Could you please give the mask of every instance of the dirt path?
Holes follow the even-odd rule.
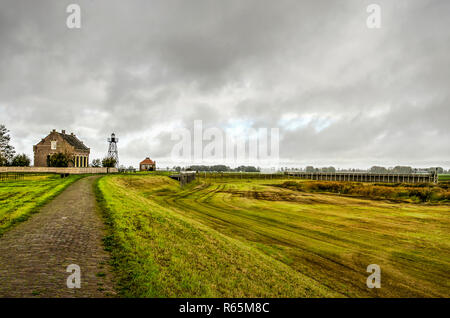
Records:
[[[90,176],[77,181],[28,220],[18,225],[0,238],[0,297],[105,297],[114,295],[111,272],[108,267],[108,253],[104,251],[101,239],[104,235],[104,226],[97,208],[92,185],[97,176]],[[80,267],[81,275],[81,288],[68,289],[66,282],[71,273],[65,271],[69,264],[75,264]]]

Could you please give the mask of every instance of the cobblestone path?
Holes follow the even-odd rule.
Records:
[[[93,183],[97,176],[91,176],[82,179],[69,186],[66,190],[26,221],[18,225],[0,237],[0,297],[103,297],[114,296],[113,280],[108,263],[108,253],[104,251],[101,239],[104,235],[104,225],[97,207],[93,189]],[[75,264],[80,266],[81,276],[81,288],[68,289],[66,282],[71,273],[65,271],[69,264]]]

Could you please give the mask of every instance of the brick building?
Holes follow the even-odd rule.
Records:
[[[152,160],[148,157],[141,162],[140,161],[139,170],[142,171],[155,171],[156,169],[156,162]]]
[[[55,130],[52,130],[49,135],[44,138],[37,144],[33,146],[34,156],[34,167],[46,167],[50,155],[57,153],[68,153],[72,158],[74,163],[69,163],[70,167],[89,167],[89,160],[90,148],[86,147],[83,142],[78,139],[73,133],[67,135],[63,129],[60,133]]]

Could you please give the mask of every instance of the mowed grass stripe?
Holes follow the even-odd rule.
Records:
[[[342,237],[342,233],[334,235],[330,234],[336,226],[336,222],[326,222],[309,217],[304,217],[297,214],[299,218],[302,222],[307,221],[307,225],[293,224],[286,224],[284,227],[282,222],[277,222],[269,223],[273,220],[269,218],[258,218],[258,224],[264,225],[257,228],[249,229],[252,231],[260,234],[266,237],[270,237],[265,230],[269,228],[274,229],[281,235],[280,231],[288,231],[284,234],[285,240],[281,241],[278,238],[277,242],[284,243],[295,247],[295,243],[288,239],[295,230],[305,230],[309,228],[308,235],[304,237],[310,240],[317,240],[319,243],[329,241],[338,242],[331,246],[332,249],[336,248],[350,247],[356,244],[360,247],[370,248],[370,245],[366,244],[363,236],[357,241],[354,235],[347,238]],[[211,217],[213,222],[217,223],[225,221],[229,224],[233,224],[240,227],[248,230],[248,225],[255,220],[254,213],[249,218],[249,210],[240,210],[238,214],[235,209],[230,213],[228,212],[236,207],[232,205],[215,205],[204,196],[202,196],[204,199],[194,201],[206,208],[217,210],[209,214],[203,210],[201,214]],[[179,200],[166,201],[171,202],[184,209],[196,213],[191,204],[182,205]],[[317,227],[318,223],[322,223],[322,232],[317,229],[312,229],[311,226]],[[240,222],[244,225],[239,225],[239,218],[247,218],[249,221]],[[377,232],[373,229],[366,229],[370,232]],[[216,216],[221,215],[221,217]]]
[[[108,240],[120,282],[120,290],[123,296],[146,297],[309,297],[340,296],[284,264],[235,239],[226,236],[198,222],[173,211],[169,206],[161,205],[146,197],[136,190],[142,187],[142,183],[137,180],[128,185],[124,177],[103,177],[97,184],[111,229],[111,235]]]
[[[422,273],[427,273],[427,276],[431,274],[430,270],[427,270],[427,266],[433,263],[440,274],[447,268],[448,270],[448,262],[442,260],[438,258],[434,258],[427,255],[426,258],[419,255],[414,256],[416,262],[408,265],[412,271],[415,267]],[[335,235],[342,238],[346,233],[351,233],[351,235],[355,236],[355,231],[339,231],[339,235]],[[360,240],[359,242],[355,242],[358,248],[364,248],[365,246],[363,243],[362,245]],[[391,244],[392,240],[387,240],[384,238],[385,243],[385,247],[387,247]],[[371,243],[376,246],[382,241],[376,242],[372,238]],[[376,229],[380,227],[376,224],[372,223],[372,228]],[[340,214],[344,216],[349,214],[344,212],[346,211],[341,211]],[[309,215],[317,215],[317,208],[314,212]],[[397,233],[396,231],[391,231],[391,235]],[[375,231],[371,230],[372,233],[376,233],[379,231]],[[320,207],[320,203],[319,205],[314,205],[314,207]],[[443,233],[449,233],[445,229]],[[392,223],[396,223],[394,219]],[[416,263],[420,266],[415,266]],[[333,229],[326,229],[329,231]],[[320,218],[320,222],[321,220],[324,218]],[[367,235],[363,235],[362,238]],[[351,205],[346,208],[351,207]],[[409,221],[405,223],[410,223]],[[330,237],[330,239],[334,237]],[[395,237],[392,238],[395,239]],[[376,252],[379,253],[379,251]],[[355,199],[350,199],[353,200]],[[446,210],[441,210],[444,211]],[[390,259],[390,254],[389,257]]]
[[[334,268],[336,271],[336,265],[341,266],[346,266],[343,264],[339,264],[323,255],[319,255],[315,253],[309,248],[305,248],[301,246],[296,246],[292,242],[284,240],[280,241],[281,237],[277,237],[275,240],[273,235],[269,235],[256,231],[254,227],[251,227],[247,224],[239,226],[237,224],[238,219],[238,215],[234,209],[230,219],[229,217],[226,221],[222,218],[221,221],[231,224],[234,224],[233,230],[236,231],[238,227],[243,229],[248,239],[249,233],[259,234],[261,241],[265,241],[267,243],[268,238],[272,240],[271,244],[275,244],[290,245],[299,249],[303,249],[305,253],[313,254],[312,258],[320,258],[315,261],[322,264],[322,266],[326,266],[326,262],[330,262],[334,263]],[[210,205],[202,205],[215,210],[214,214],[215,213],[220,213],[224,210],[227,211],[223,207],[219,208],[212,206],[208,199],[209,196],[199,195]],[[190,213],[196,213],[196,211],[191,205],[187,205],[184,209]],[[216,186],[217,189],[223,190],[224,186],[225,185]],[[175,198],[175,207],[183,199],[176,200]],[[185,193],[188,191],[183,191],[182,198],[186,198]],[[202,209],[202,213],[206,215],[211,215],[203,210]],[[174,202],[167,202],[168,205],[174,205]],[[251,240],[257,241],[259,240],[252,237]],[[212,217],[212,220],[219,220],[215,217]],[[314,277],[316,273],[309,274]],[[195,201],[197,200],[193,199],[187,202]],[[273,228],[269,224],[267,228]],[[330,251],[334,249],[334,247],[329,249]],[[211,194],[212,190],[207,192]],[[323,244],[327,244],[325,241]],[[278,229],[273,229],[276,231]]]
[[[336,255],[331,255],[335,257],[327,257],[323,252],[327,250],[327,254],[331,254],[344,246],[337,246],[331,243],[334,237],[320,233],[323,237],[316,238],[318,237],[313,235],[318,233],[317,231],[313,232],[311,230],[306,234],[300,234],[305,238],[304,242],[305,246],[299,245],[287,238],[293,233],[288,233],[284,236],[284,240],[280,241],[282,230],[278,228],[273,228],[269,223],[268,227],[263,227],[262,229],[271,229],[278,233],[277,239],[279,240],[271,243],[281,243],[285,245],[289,245],[303,251],[304,253],[302,257],[307,258],[309,262],[314,263],[313,265],[320,264],[322,268],[327,268],[336,275],[352,267],[353,263],[342,263],[336,260]],[[248,222],[244,222],[245,224],[238,225],[237,220],[238,218],[234,209],[230,219],[234,219],[235,226],[232,230],[236,231],[237,227],[245,229],[247,237],[249,232],[257,233],[264,237],[263,239],[267,244],[267,238],[274,238],[267,230],[261,232],[257,230],[262,228],[260,226],[255,229],[255,227],[250,228]],[[215,209],[217,215],[229,215],[221,211],[227,207],[223,206],[219,208],[209,206],[210,209]],[[185,205],[186,211],[193,213],[193,209],[192,205]],[[233,224],[234,222],[229,219],[222,217],[222,220],[227,219],[227,223]],[[354,284],[353,278],[346,281],[347,284]],[[317,245],[321,245],[320,249],[321,253],[316,251]],[[202,213],[207,216],[211,215],[203,210]],[[366,277],[362,276],[358,281],[359,283]],[[309,275],[314,275],[318,273],[312,271]],[[362,284],[359,284],[359,287],[355,287],[352,289],[359,289]],[[306,267],[302,267],[298,269],[304,271]],[[352,252],[350,249],[346,252]],[[210,204],[212,203],[205,199]]]

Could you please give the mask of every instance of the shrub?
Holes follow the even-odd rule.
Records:
[[[21,154],[17,155],[12,159],[11,166],[29,166],[31,161],[29,157],[25,154]]]
[[[65,153],[57,153],[50,155],[47,159],[47,166],[52,167],[68,167],[70,163],[73,163],[73,160],[71,156]]]
[[[394,186],[391,184],[373,184],[350,182],[322,181],[313,181],[303,182],[287,181],[279,186],[299,191],[318,192],[326,192],[353,195],[369,198],[394,199],[411,199],[418,202],[427,202],[450,201],[450,192],[447,184],[432,185],[424,183],[416,184],[397,184]]]
[[[102,166],[105,167],[115,167],[117,163],[116,159],[111,157],[107,157],[102,160]]]

